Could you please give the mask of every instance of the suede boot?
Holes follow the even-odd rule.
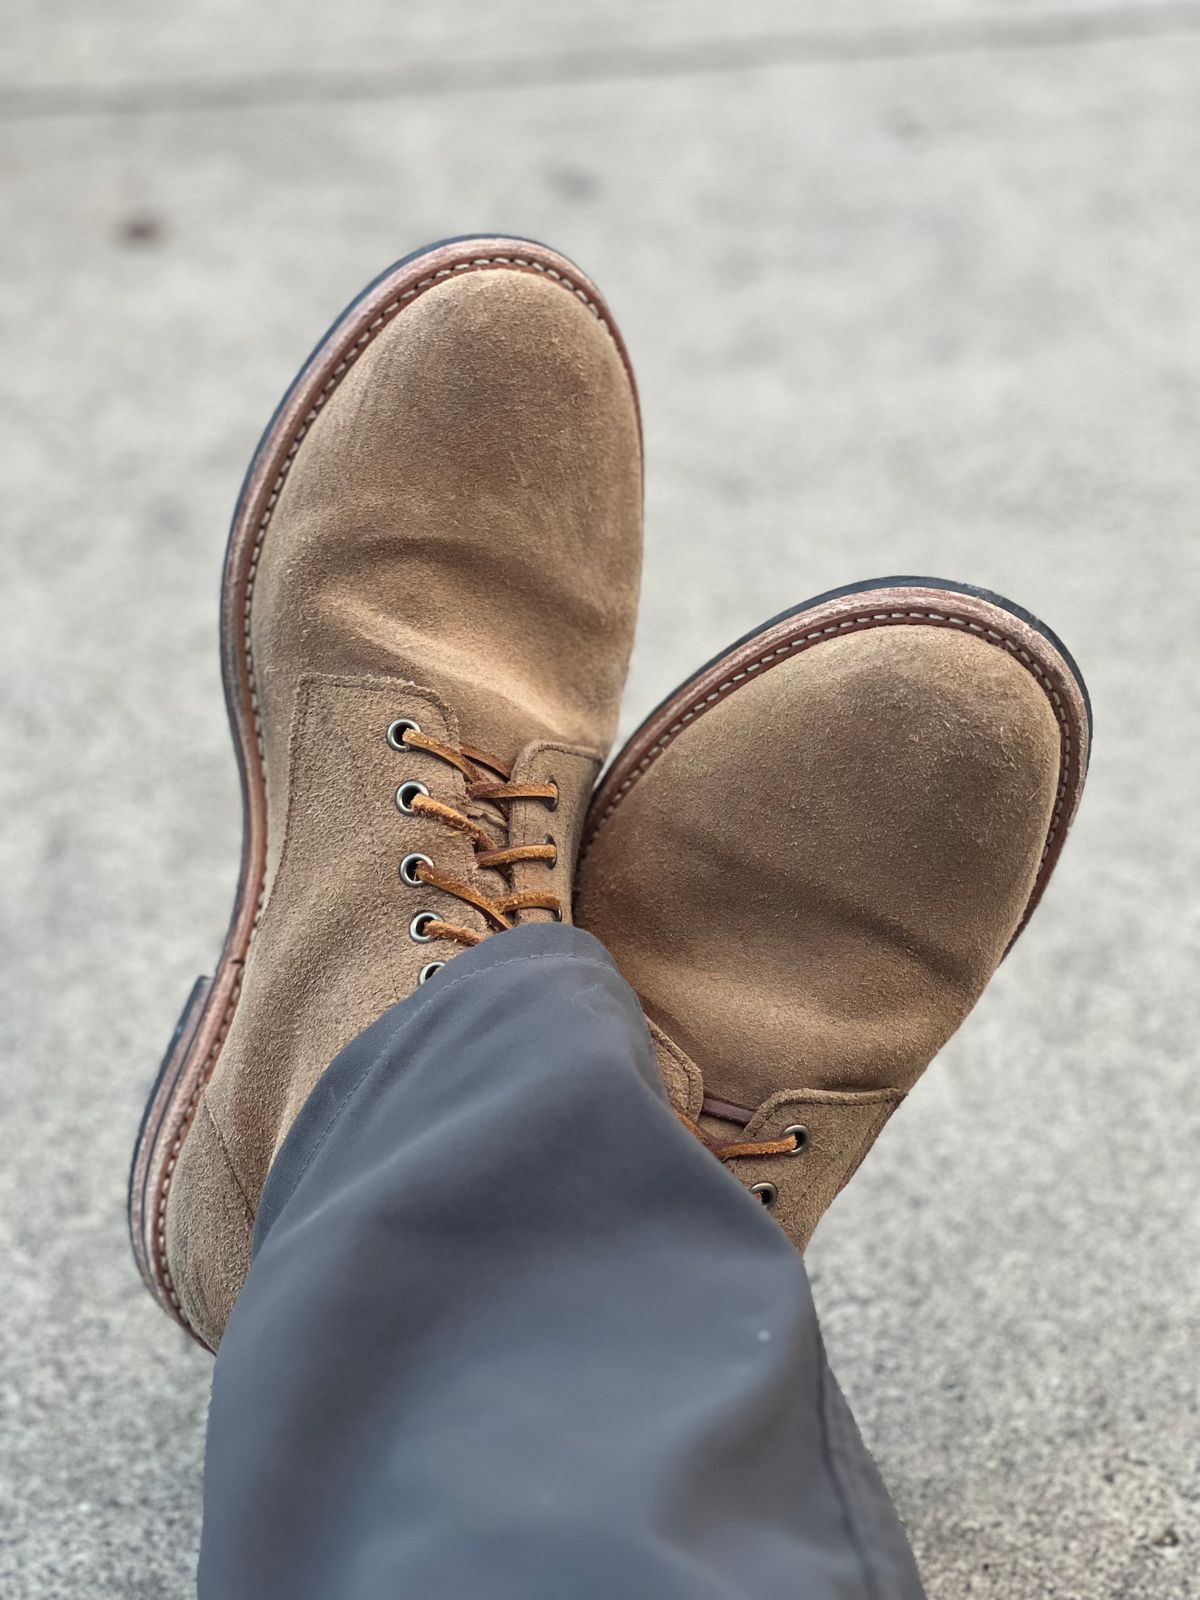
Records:
[[[616,758],[589,810],[577,879],[576,921],[603,941],[641,998],[675,1110],[767,1205],[800,1248],[937,1050],[962,1022],[1046,887],[1079,799],[1087,764],[1090,716],[1083,684],[1068,653],[1037,620],[997,596],[935,580],[894,578],[836,591],[771,621],[703,669],[652,714]]]
[[[224,574],[222,661],[247,810],[243,869],[229,934],[214,977],[199,981],[167,1055],[135,1151],[130,1190],[131,1233],[143,1276],[163,1307],[214,1349],[249,1266],[251,1231],[264,1178],[299,1109],[341,1047],[422,982],[453,982],[441,969],[461,950],[521,922],[569,917],[573,868],[588,798],[613,736],[635,619],[641,548],[640,432],[634,386],[620,337],[596,288],[560,255],[530,242],[482,237],[437,245],[392,267],[347,310],[310,358],[264,434],[236,510]]]

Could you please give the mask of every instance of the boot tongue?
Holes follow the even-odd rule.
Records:
[[[467,815],[486,829],[494,838],[497,848],[503,848],[508,842],[509,820],[500,807],[485,801],[468,801],[464,808]],[[507,875],[499,869],[476,868],[476,875],[479,888],[487,895],[498,898],[510,892],[511,886]]]
[[[460,746],[472,746],[494,758],[507,770],[511,770],[531,741],[556,738],[557,731],[529,705],[531,697],[521,692],[522,686],[500,668],[487,683],[479,681],[477,663],[460,671],[442,662],[432,671],[429,663],[399,661],[397,670],[417,684],[435,693],[449,712],[448,738]],[[500,849],[509,844],[510,808],[485,800],[468,800],[463,808],[469,817],[486,829]],[[510,874],[498,868],[478,868],[476,873],[477,885],[487,895],[500,899],[513,891]],[[478,762],[484,781],[503,781],[504,774]]]

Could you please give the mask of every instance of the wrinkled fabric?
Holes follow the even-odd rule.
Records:
[[[665,1099],[641,1009],[601,946],[571,927],[533,926],[502,934],[463,955],[342,1050],[300,1113],[271,1171],[258,1213],[252,1267],[217,1357],[208,1439],[200,1600],[445,1600],[591,1600],[801,1596],[806,1600],[920,1600],[920,1584],[897,1521],[827,1366],[802,1261],[761,1207],[680,1124]]]

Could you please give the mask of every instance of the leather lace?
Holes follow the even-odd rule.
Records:
[[[686,1128],[714,1155],[724,1163],[749,1158],[757,1158],[796,1154],[803,1147],[797,1135],[790,1132],[779,1138],[749,1141],[728,1140],[722,1141],[714,1139],[693,1119],[678,1111],[676,1115]]]
[[[405,747],[435,756],[459,771],[465,779],[468,801],[504,807],[516,801],[537,800],[554,810],[559,797],[556,783],[512,783],[510,767],[485,751],[463,743],[458,749],[411,726],[405,730],[400,741]],[[523,862],[543,862],[552,868],[558,857],[554,841],[514,846],[497,841],[483,825],[456,808],[423,793],[416,793],[408,804],[410,813],[431,819],[472,840],[477,867],[506,871]],[[495,931],[514,927],[513,915],[526,910],[545,910],[561,922],[564,911],[559,897],[548,893],[524,892],[495,896],[438,869],[428,861],[419,861],[413,870],[415,880],[448,894],[479,911]],[[430,939],[447,939],[469,947],[481,942],[488,934],[431,916],[423,925],[423,934]]]

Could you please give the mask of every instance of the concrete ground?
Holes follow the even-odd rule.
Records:
[[[124,1169],[147,1085],[193,976],[213,960],[229,907],[241,824],[215,655],[217,575],[227,513],[260,426],[315,336],[368,276],[413,245],[448,233],[503,228],[554,241],[601,281],[640,368],[647,429],[649,539],[641,633],[627,698],[627,726],[697,661],[787,602],[852,579],[900,570],[975,580],[1032,606],[1069,641],[1089,677],[1098,717],[1093,775],[1073,839],[1035,924],[823,1226],[810,1257],[832,1357],[913,1537],[932,1600],[1183,1600],[1198,1588],[1197,1395],[1200,945],[1198,542],[1200,513],[1200,5],[861,0],[851,9],[798,0],[603,0],[556,7],[533,0],[344,0],[340,6],[9,0],[0,63],[2,385],[3,1045],[0,1085],[0,1590],[8,1600],[175,1600],[192,1592],[209,1362],[158,1314],[138,1283],[124,1239]]]

